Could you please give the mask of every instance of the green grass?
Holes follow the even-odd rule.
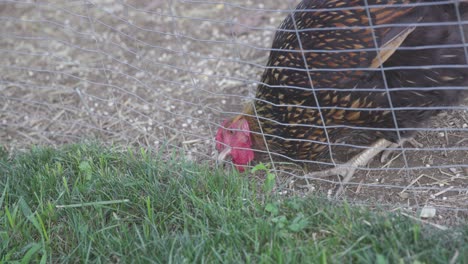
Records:
[[[185,161],[175,154],[170,158],[143,150],[122,152],[93,145],[72,145],[61,149],[35,148],[29,153],[9,157],[8,153],[0,152],[0,262],[96,262],[210,263],[216,262],[237,263],[243,262],[262,263],[447,263],[459,252],[455,263],[468,263],[468,227],[443,232],[422,226],[398,214],[374,213],[362,208],[334,205],[316,197],[280,200],[273,195],[264,196],[264,190],[246,175],[231,174]]]

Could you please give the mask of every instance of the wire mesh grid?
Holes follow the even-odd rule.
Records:
[[[16,1],[0,0],[0,19],[4,25],[0,29],[0,53],[2,73],[0,79],[0,140],[10,148],[20,148],[35,144],[55,145],[91,139],[96,139],[105,143],[119,143],[182,150],[189,159],[218,166],[233,163],[216,164],[215,136],[223,120],[242,114],[242,105],[253,101],[262,74],[266,68],[275,32],[285,17],[294,12],[299,1],[204,1],[156,0],[135,1],[121,0],[71,1]],[[443,111],[422,126],[400,128],[397,121],[393,130],[398,134],[412,130],[419,132],[416,138],[424,146],[399,148],[388,162],[382,164],[377,157],[369,165],[358,169],[347,186],[346,196],[357,203],[371,205],[405,205],[417,208],[428,205],[468,212],[468,109],[466,101],[450,106],[418,105],[399,107],[393,105],[389,95],[389,107],[380,107],[377,111],[390,111],[394,116],[400,110],[438,109]],[[270,162],[282,181],[278,187],[293,193],[305,193],[313,191],[333,192],[341,180],[337,177],[303,179],[306,173],[343,163],[358,152],[367,149],[370,144],[359,144],[346,140],[336,141],[325,134],[328,153],[322,158],[307,160],[295,159],[269,148],[258,150],[264,162]],[[401,46],[398,50],[418,51],[424,49],[464,49],[466,58],[465,26],[468,22],[455,1],[411,1],[400,6],[432,6],[450,2],[457,11],[457,19],[448,21],[419,21],[418,27],[430,29],[437,27],[457,28],[462,36],[461,43],[428,43],[412,46]],[[436,89],[467,90],[463,85],[456,87],[443,83],[433,86],[389,88],[385,79],[383,87],[340,87],[341,92],[365,92],[409,90],[428,91]],[[324,46],[310,50],[302,48],[290,52],[300,53],[306,63],[292,70],[308,76],[313,85],[313,69],[307,69],[307,53],[323,53],[376,52],[376,48],[336,50]],[[385,77],[385,71],[421,69],[421,66],[400,65],[373,69],[356,67],[324,67],[319,70],[331,74],[351,70],[373,72]],[[289,31],[300,39],[304,34],[340,30],[335,27],[304,28],[296,21]],[[309,9],[307,13],[353,11],[356,7],[344,6]],[[312,87],[292,84],[286,88],[318,92],[336,91],[335,87]],[[321,105],[318,100],[316,105],[299,107],[319,111],[350,109],[337,105]],[[346,129],[383,130],[377,127],[358,127],[348,124],[332,124],[324,129]],[[352,29],[384,29],[386,25],[375,24],[356,26]],[[378,8],[394,1],[371,6],[365,1],[361,1],[370,16],[371,8]],[[443,64],[444,69],[467,67],[466,59],[463,64]],[[300,123],[311,128],[324,127],[317,123]],[[394,27],[410,27],[415,25],[403,21]],[[423,67],[441,68],[440,63]],[[359,112],[370,108],[353,107]],[[305,182],[309,183],[307,188],[298,187]],[[254,116],[260,120],[270,117]],[[380,46],[374,34],[375,45]]]

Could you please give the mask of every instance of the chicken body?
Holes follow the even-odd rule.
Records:
[[[248,128],[243,128],[241,132],[250,132],[251,149],[266,149],[297,161],[305,161],[317,159],[327,153],[328,146],[346,137],[381,138],[393,143],[414,136],[414,131],[426,123],[428,119],[439,111],[430,107],[445,107],[458,104],[468,94],[468,54],[463,45],[468,37],[468,26],[461,24],[460,20],[468,19],[468,4],[464,1],[429,1],[333,0],[321,1],[304,0],[297,7],[281,24],[275,35],[267,66],[264,72],[253,103],[245,110],[244,114],[224,123],[218,132],[217,141],[223,143],[230,137],[236,137],[237,121],[243,120],[248,122]],[[231,155],[239,147],[227,144],[217,149]],[[242,146],[238,152],[245,151],[248,147]]]

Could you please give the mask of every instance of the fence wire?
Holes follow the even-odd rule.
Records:
[[[216,162],[215,136],[223,120],[242,114],[242,105],[252,101],[259,83],[274,89],[279,87],[261,82],[262,73],[271,67],[266,64],[275,32],[283,19],[294,11],[298,1],[201,1],[164,0],[26,1],[0,0],[0,68],[0,142],[13,149],[39,144],[56,145],[94,139],[108,144],[115,143],[183,151],[188,158],[198,162],[210,162],[214,166],[225,166]],[[374,108],[375,111],[390,111],[395,115],[400,110],[444,110],[424,126],[399,128],[397,121],[394,128],[364,127],[343,124],[327,125],[325,129],[394,130],[398,135],[406,131],[417,131],[422,147],[395,148],[396,153],[389,162],[381,164],[377,159],[358,170],[347,186],[346,196],[360,204],[370,201],[379,201],[369,205],[408,205],[414,208],[430,205],[458,211],[468,211],[468,104],[466,100],[459,105],[398,107],[393,105],[389,95],[389,107]],[[327,193],[340,183],[340,178],[303,179],[306,172],[326,168],[343,163],[358,151],[367,149],[369,145],[326,139],[329,154],[326,159],[308,160],[294,159],[268,148],[257,152],[265,154],[264,162],[271,162],[281,180],[279,187],[292,193],[322,191]],[[467,87],[441,84],[435,87],[388,88],[385,71],[421,69],[421,66],[404,65],[385,68],[339,67],[315,69],[280,67],[304,74],[341,72],[354,70],[381,73],[384,79],[385,87],[358,87],[340,88],[341,92],[424,91],[438,89],[467,90]],[[402,46],[399,50],[465,49],[465,64],[425,65],[423,69],[438,68],[460,69],[468,66],[467,44],[464,35],[462,43],[428,43],[416,46]],[[457,21],[421,22],[417,27],[458,27],[462,36],[466,29],[468,21],[458,8]],[[290,51],[305,55],[311,52],[321,53],[374,52],[376,48],[336,50],[321,47],[313,50],[301,49]],[[292,31],[300,39],[303,33],[345,29],[337,27],[301,28],[296,25]],[[314,92],[336,91],[334,87],[306,87],[294,84],[281,87]],[[299,106],[317,111],[349,109],[341,106],[322,106],[318,100],[316,106]],[[405,7],[415,5],[436,6],[448,1],[428,1],[401,5]],[[338,8],[307,10],[313,12],[354,10],[346,6]],[[370,24],[351,29],[378,29],[387,26]],[[320,124],[304,123],[292,125],[323,129]],[[371,9],[386,5],[367,5],[368,16]],[[414,25],[402,22],[393,26],[406,27]],[[264,102],[281,107],[296,106]],[[307,188],[298,187],[304,182],[308,184]],[[370,110],[358,107],[352,110]],[[254,116],[260,120],[268,117]]]

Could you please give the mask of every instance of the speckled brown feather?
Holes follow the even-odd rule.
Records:
[[[359,1],[328,0],[324,1],[302,1],[294,13],[285,19],[276,33],[267,67],[262,76],[262,84],[258,87],[255,102],[244,110],[254,135],[254,148],[264,148],[265,139],[270,149],[295,159],[306,160],[314,159],[327,149],[327,144],[335,142],[348,133],[374,133],[393,141],[397,140],[398,136],[395,131],[387,130],[396,128],[391,110],[382,108],[391,108],[382,73],[377,69],[382,65],[386,67],[413,65],[452,64],[466,64],[463,48],[414,51],[399,51],[398,47],[405,46],[440,44],[453,44],[462,40],[457,26],[435,27],[414,27],[417,22],[435,22],[456,21],[455,8],[453,3],[435,6],[416,6],[407,4],[432,1]],[[404,87],[467,86],[467,69],[437,69],[401,70],[386,71],[387,88]],[[461,97],[460,90],[418,91],[391,91],[392,107],[448,105],[456,104]],[[406,110],[396,113],[398,128],[418,127],[435,112]],[[328,126],[366,127],[381,128],[381,131],[344,128],[323,128],[323,121]],[[369,91],[352,91],[356,88],[369,88]],[[466,4],[461,4],[460,9],[465,14]],[[411,136],[410,132],[401,131],[402,136]],[[373,30],[369,25],[378,26]],[[365,9],[367,2],[371,8]],[[376,52],[376,44],[380,51]]]

